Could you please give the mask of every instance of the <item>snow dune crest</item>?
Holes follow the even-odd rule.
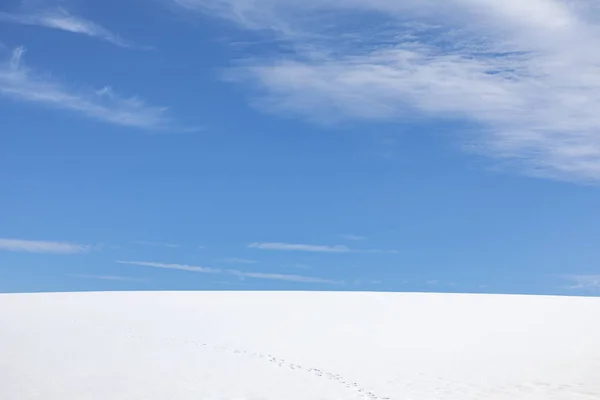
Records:
[[[10,400],[174,399],[181,400],[332,400],[355,399],[380,400],[462,400],[475,399],[589,400],[600,398],[600,298],[389,293],[260,292],[109,292],[97,293],[14,294],[0,296],[0,398]]]

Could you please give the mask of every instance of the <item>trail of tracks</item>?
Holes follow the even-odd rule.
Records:
[[[136,337],[142,339],[156,339],[210,349],[216,351],[227,353],[243,357],[250,357],[263,360],[282,368],[286,368],[293,371],[308,373],[320,378],[327,379],[337,382],[353,392],[361,398],[372,400],[390,400],[390,397],[380,397],[368,390],[358,383],[344,378],[342,375],[324,370],[319,368],[301,365],[270,354],[257,351],[252,351],[221,346],[217,346],[197,341],[186,340],[182,340],[174,338],[162,337],[161,338],[129,334],[128,337]]]
[[[539,382],[524,383],[516,385],[496,385],[488,387],[482,387],[476,384],[447,381],[439,376],[428,377],[421,376],[415,381],[400,379],[393,379],[385,382],[389,385],[395,386],[394,392],[420,393],[426,397],[443,398],[475,399],[488,398],[508,399],[525,397],[551,399],[576,399],[587,400],[598,399],[598,393],[586,389],[583,385],[573,384],[555,384]],[[216,345],[200,340],[187,340],[169,336],[162,336],[123,330],[116,327],[82,324],[73,322],[85,328],[92,328],[110,331],[112,335],[121,336],[134,340],[157,341],[167,344],[189,346],[239,357],[244,357],[256,359],[280,368],[285,368],[298,373],[303,373],[321,379],[326,379],[338,384],[350,392],[355,397],[365,400],[393,400],[389,397],[383,397],[376,394],[360,383],[346,378],[340,374],[325,370],[321,368],[299,364],[266,352]]]
[[[357,382],[347,379],[341,375],[315,367],[302,365],[264,352],[247,350],[214,345],[200,341],[178,339],[178,338],[139,334],[131,332],[126,332],[125,336],[132,339],[151,340],[158,340],[171,343],[193,346],[231,354],[242,357],[248,357],[263,360],[279,367],[288,369],[297,372],[303,372],[321,378],[330,380],[338,383],[354,393],[355,396],[367,400],[392,400],[388,397],[380,397]],[[104,326],[93,326],[94,328],[108,330],[122,334],[124,333]],[[89,324],[84,326],[91,327]]]

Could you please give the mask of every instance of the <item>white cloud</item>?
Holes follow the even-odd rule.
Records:
[[[347,253],[353,251],[346,246],[340,245],[331,246],[319,245],[299,244],[295,244],[276,242],[265,242],[261,243],[257,242],[256,243],[252,243],[247,247],[252,248],[266,250],[293,251],[315,252],[334,253]]]
[[[600,275],[575,275],[571,276],[567,276],[566,278],[574,283],[569,287],[570,289],[585,290],[600,290]]]
[[[23,65],[24,47],[19,47],[13,51],[12,56],[9,60],[0,64],[0,95],[19,101],[37,104],[76,112],[103,122],[130,127],[152,129],[165,128],[169,126],[169,121],[166,115],[166,108],[150,106],[140,99],[135,97],[127,98],[121,97],[108,87],[95,91],[75,90],[45,75],[37,74]]]
[[[170,269],[181,270],[185,271],[202,273],[213,274],[218,274],[223,272],[218,269],[209,268],[197,266],[184,265],[180,264],[171,264],[151,262],[127,261],[117,261],[117,263],[123,264],[152,267],[155,268]]]
[[[340,238],[353,241],[359,241],[366,240],[366,237],[357,235],[349,234],[343,234],[338,236],[340,236]]]
[[[343,245],[321,245],[299,244],[276,242],[256,242],[248,245],[249,248],[252,248],[264,250],[287,251],[315,252],[326,253],[378,253],[382,254],[384,253],[395,254],[399,252],[396,250],[368,249],[353,249]]]
[[[269,31],[286,44],[285,51],[269,57],[248,59],[228,75],[231,80],[255,82],[262,92],[261,105],[270,110],[282,110],[302,115],[314,120],[341,120],[404,121],[418,117],[468,121],[479,133],[476,139],[461,137],[469,149],[503,159],[511,160],[528,174],[577,181],[600,181],[600,55],[596,48],[600,38],[600,8],[594,0],[371,0],[310,0],[295,2],[280,0],[171,0],[175,5],[227,18],[245,29]]]
[[[67,274],[67,276],[83,279],[104,280],[113,281],[134,282],[138,283],[145,282],[144,280],[136,278],[130,277],[121,276],[103,275],[78,274]]]
[[[224,263],[228,263],[247,264],[256,264],[259,262],[252,260],[240,258],[236,258],[234,257],[232,258],[228,258],[217,260]]]
[[[398,250],[394,250],[372,249],[367,249],[365,250],[354,250],[357,252],[373,253],[380,254],[386,254],[384,253],[391,254],[398,254],[399,252]]]
[[[159,247],[174,248],[178,248],[181,246],[177,244],[176,244],[160,242],[144,241],[134,241],[134,243],[141,245]]]
[[[292,263],[284,266],[286,267],[300,269],[305,269],[303,270],[311,269],[311,266],[306,264],[300,263]]]
[[[240,277],[249,278],[265,279],[287,281],[301,283],[309,283],[332,284],[340,284],[340,281],[330,280],[316,277],[304,276],[300,275],[280,274],[271,273],[251,272],[246,272],[235,270],[227,270],[227,273]]]
[[[0,238],[0,250],[19,252],[40,253],[67,254],[85,253],[90,251],[92,247],[88,245],[84,245],[65,242],[39,241],[16,239],[5,239]]]
[[[91,21],[71,14],[63,8],[59,8],[52,10],[48,10],[29,13],[15,14],[0,12],[0,21],[16,23],[26,25],[38,26],[80,34],[100,39],[121,47],[130,48],[136,47],[131,43],[123,39],[118,35]]]
[[[340,281],[331,280],[315,277],[296,275],[270,273],[246,271],[242,271],[233,269],[218,269],[196,266],[177,264],[170,264],[151,262],[127,261],[117,261],[117,263],[132,265],[145,266],[156,268],[180,270],[191,272],[211,274],[221,274],[233,276],[240,278],[248,278],[274,280],[286,281],[302,283],[336,284],[341,283]]]

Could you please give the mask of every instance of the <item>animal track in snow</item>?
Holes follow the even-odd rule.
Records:
[[[226,347],[221,345],[212,345],[208,343],[190,340],[186,340],[170,337],[136,334],[132,332],[126,332],[125,337],[132,339],[153,340],[157,339],[166,342],[195,346],[199,348],[208,348],[220,352],[228,353],[237,356],[243,356],[252,358],[265,360],[282,368],[287,368],[293,371],[303,371],[319,378],[327,379],[338,383],[348,389],[354,392],[354,394],[363,399],[370,400],[391,400],[391,397],[380,397],[355,382],[351,383],[341,375],[313,367],[308,367],[279,358],[273,355],[260,352]],[[110,328],[102,326],[95,326],[97,328],[110,330]]]
[[[246,351],[235,349],[228,349],[221,346],[212,346],[213,349],[225,351],[235,354],[245,354],[253,357],[257,357],[262,359],[266,358],[270,362],[280,367],[285,367],[294,370],[302,370],[320,378],[324,378],[335,381],[347,388],[352,390],[362,398],[374,400],[390,400],[390,397],[379,397],[372,392],[365,389],[357,383],[348,384],[342,375],[324,371],[318,368],[310,367],[304,367],[298,364],[289,362],[284,359],[278,358],[272,355],[254,352],[250,353]]]

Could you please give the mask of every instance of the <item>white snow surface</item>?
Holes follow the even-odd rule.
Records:
[[[444,294],[297,292],[110,292],[100,293],[0,294],[0,400],[169,400],[340,400],[344,399],[391,400],[518,400],[600,400],[600,298]]]

